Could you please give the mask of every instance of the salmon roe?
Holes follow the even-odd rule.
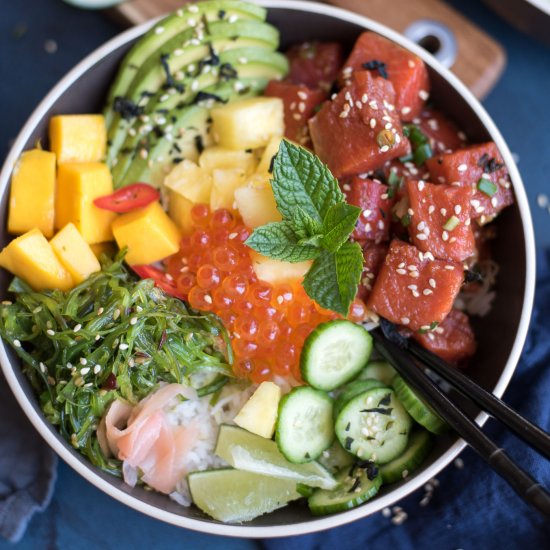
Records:
[[[221,319],[229,333],[235,357],[233,367],[235,375],[249,379],[256,383],[271,379],[276,375],[300,380],[299,358],[305,340],[318,324],[339,317],[334,312],[322,309],[305,292],[300,282],[272,285],[257,278],[249,254],[250,249],[244,244],[251,232],[231,211],[222,208],[211,213],[207,206],[200,204],[193,207],[191,214],[193,225],[192,234],[182,237],[179,252],[167,260],[167,271],[173,277],[179,291],[185,296],[192,308],[217,314]],[[349,318],[354,321],[362,321],[366,311],[365,304],[357,298],[352,305]]]

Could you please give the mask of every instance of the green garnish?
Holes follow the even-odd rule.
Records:
[[[388,198],[392,198],[397,195],[397,191],[403,186],[404,176],[398,176],[395,170],[391,170],[387,178],[387,183],[389,187],[388,192]]]
[[[413,124],[408,124],[403,127],[403,134],[408,137],[412,145],[413,152],[405,157],[400,157],[400,161],[404,162],[412,160],[417,166],[422,166],[428,158],[431,158],[433,154],[428,138],[419,127]]]
[[[403,227],[407,227],[409,226],[411,222],[411,218],[410,214],[406,213],[400,220]]]
[[[214,315],[202,315],[188,309],[185,304],[156,288],[152,280],[138,280],[123,265],[123,252],[113,261],[107,260],[101,271],[93,275],[69,292],[53,291],[35,292],[19,279],[15,279],[8,289],[15,294],[15,302],[0,304],[0,333],[22,360],[24,372],[39,396],[41,406],[48,420],[59,427],[61,434],[95,465],[111,473],[120,474],[120,461],[104,457],[94,432],[108,405],[119,396],[134,404],[154,390],[160,382],[191,384],[191,378],[203,373],[218,373],[231,376],[231,349],[227,335],[220,321]]]
[[[324,308],[346,315],[356,294],[362,270],[363,257],[360,245],[348,241],[361,211],[358,207],[347,204],[336,180],[319,158],[305,149],[283,140],[274,161],[272,187],[278,208],[284,220],[256,228],[245,244],[262,254],[275,259],[292,262],[315,260],[304,279],[303,285],[308,295]]]
[[[477,189],[485,194],[490,197],[496,194],[498,188],[496,184],[489,180],[484,178],[480,178],[477,183]]]
[[[453,215],[446,222],[443,227],[443,229],[448,231],[452,231],[459,225],[460,221],[460,220],[457,216]]]
[[[432,157],[433,153],[431,147],[429,143],[426,143],[419,146],[414,150],[413,157],[413,161],[416,166],[422,166],[426,160]]]

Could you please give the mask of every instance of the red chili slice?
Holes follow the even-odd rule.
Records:
[[[124,187],[116,191],[110,195],[103,196],[95,199],[93,204],[99,208],[119,213],[126,213],[146,206],[160,199],[160,192],[155,188],[145,183],[136,183]]]
[[[150,279],[154,280],[156,286],[169,295],[183,300],[185,297],[178,289],[175,283],[167,273],[151,265],[132,265],[131,268],[137,275],[143,279]]]

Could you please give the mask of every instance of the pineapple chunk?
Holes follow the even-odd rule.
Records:
[[[210,207],[212,211],[221,208],[225,208],[231,210],[235,210],[235,191],[244,185],[246,180],[246,173],[240,168],[234,168],[232,169],[215,169],[212,174],[213,180],[212,190],[210,198]]]
[[[244,405],[234,419],[235,424],[250,432],[268,439],[272,437],[274,432],[281,392],[280,388],[272,382],[264,381],[259,386],[254,393]]]
[[[175,166],[168,175],[164,178],[164,185],[172,191],[179,194],[193,203],[203,203],[208,204],[210,200],[210,196],[212,185],[212,177],[207,171],[190,160],[185,160]]]
[[[264,173],[269,172],[269,168],[271,167],[272,160],[278,151],[281,142],[283,138],[279,136],[274,136],[269,142],[266,147],[263,151],[260,161],[256,170],[258,174],[259,173]]]
[[[262,255],[252,250],[250,254],[253,268],[258,279],[271,283],[272,285],[276,285],[287,282],[293,282],[302,279],[310,268],[312,263],[311,261],[307,261],[294,263],[272,259]]]
[[[183,234],[190,234],[193,229],[193,224],[191,216],[191,211],[194,205],[193,202],[177,192],[169,190],[169,201],[168,212],[169,216],[176,224],[179,227]]]
[[[280,98],[268,97],[255,97],[232,102],[211,110],[213,136],[220,146],[232,149],[243,149],[265,147],[273,136],[282,136],[284,132],[284,116],[283,103]]]
[[[268,175],[261,175],[257,174],[248,180],[246,185],[235,190],[234,194],[236,207],[240,214],[246,226],[253,228],[272,222],[280,221],[282,218],[277,208],[274,195],[269,180]]]
[[[248,175],[252,174],[256,170],[257,161],[254,154],[251,150],[237,150],[229,149],[215,146],[205,149],[199,158],[198,162],[199,166],[209,172],[211,172],[216,169],[232,169],[239,168]]]

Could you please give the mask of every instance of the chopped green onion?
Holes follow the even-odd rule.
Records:
[[[401,225],[402,223],[403,227],[407,227],[410,225],[411,221],[411,217],[407,212],[401,219]]]
[[[496,194],[498,188],[496,184],[489,180],[484,178],[480,178],[477,183],[478,190],[482,192],[488,196],[491,197]]]
[[[413,145],[414,146],[419,146],[428,143],[429,141],[426,135],[421,131],[419,127],[413,124],[408,124],[403,127],[403,132],[405,136],[407,136]]]
[[[404,178],[397,175],[397,174],[393,169],[387,178],[387,182],[389,186],[388,193],[388,198],[393,198],[395,195],[398,189],[402,186]]]
[[[413,160],[413,153],[409,153],[409,154],[399,157],[399,161],[403,163]]]
[[[459,225],[460,221],[458,217],[454,215],[447,220],[447,221],[442,228],[448,231],[452,231]]]
[[[432,151],[431,147],[428,142],[418,146],[415,150],[413,154],[413,160],[416,166],[422,166],[426,160],[432,157]]]

